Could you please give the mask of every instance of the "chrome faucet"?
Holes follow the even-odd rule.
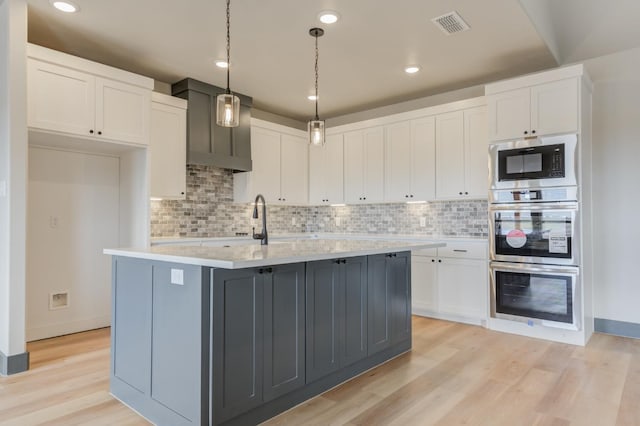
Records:
[[[261,245],[268,245],[268,238],[266,216],[266,202],[262,194],[258,194],[255,199],[253,213],[252,217],[257,220],[258,216],[258,203],[260,199],[262,202],[262,232],[256,234],[254,226],[252,234],[253,239],[261,239]]]

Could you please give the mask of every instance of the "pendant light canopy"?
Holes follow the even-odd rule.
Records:
[[[309,142],[313,145],[323,146],[325,143],[325,121],[319,119],[318,110],[318,55],[318,37],[320,37],[324,34],[324,30],[320,28],[312,28],[308,31],[310,35],[315,38],[315,117],[308,122]]]
[[[226,40],[227,66],[227,85],[225,93],[217,96],[216,121],[217,125],[224,127],[239,127],[239,115],[240,101],[238,97],[231,93],[229,81],[230,77],[230,0],[226,0]]]

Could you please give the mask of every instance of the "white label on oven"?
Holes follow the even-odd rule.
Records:
[[[568,239],[565,233],[561,232],[549,232],[549,253],[553,253],[566,254],[568,253]]]
[[[527,236],[523,231],[518,229],[515,229],[508,232],[506,236],[506,240],[507,244],[513,248],[521,248],[526,244],[527,240]]]

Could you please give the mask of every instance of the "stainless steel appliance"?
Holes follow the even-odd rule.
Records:
[[[490,206],[490,258],[494,261],[533,263],[556,265],[579,265],[579,249],[580,245],[578,229],[578,202],[567,202],[565,203],[550,203],[494,204]]]
[[[490,266],[491,282],[491,317],[527,323],[531,325],[538,324],[550,327],[562,328],[572,330],[579,330],[581,326],[580,321],[581,316],[579,268],[570,266],[557,266],[500,262],[491,262]]]
[[[568,134],[519,140],[491,145],[489,150],[491,190],[508,189],[559,187],[577,186],[577,134]]]

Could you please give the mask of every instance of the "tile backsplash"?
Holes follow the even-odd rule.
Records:
[[[462,201],[442,201],[419,204],[394,203],[389,204],[351,205],[338,207],[322,206],[267,206],[268,229],[271,234],[309,232],[403,234],[457,237],[484,237],[488,236],[487,200],[466,200]],[[252,226],[261,229],[261,221],[252,219],[253,204],[233,203],[233,176],[231,171],[207,166],[189,165],[187,169],[187,195],[185,200],[151,201],[151,238],[166,237],[216,237],[233,236],[238,232],[251,232]],[[425,226],[421,226],[420,218],[424,218]]]

